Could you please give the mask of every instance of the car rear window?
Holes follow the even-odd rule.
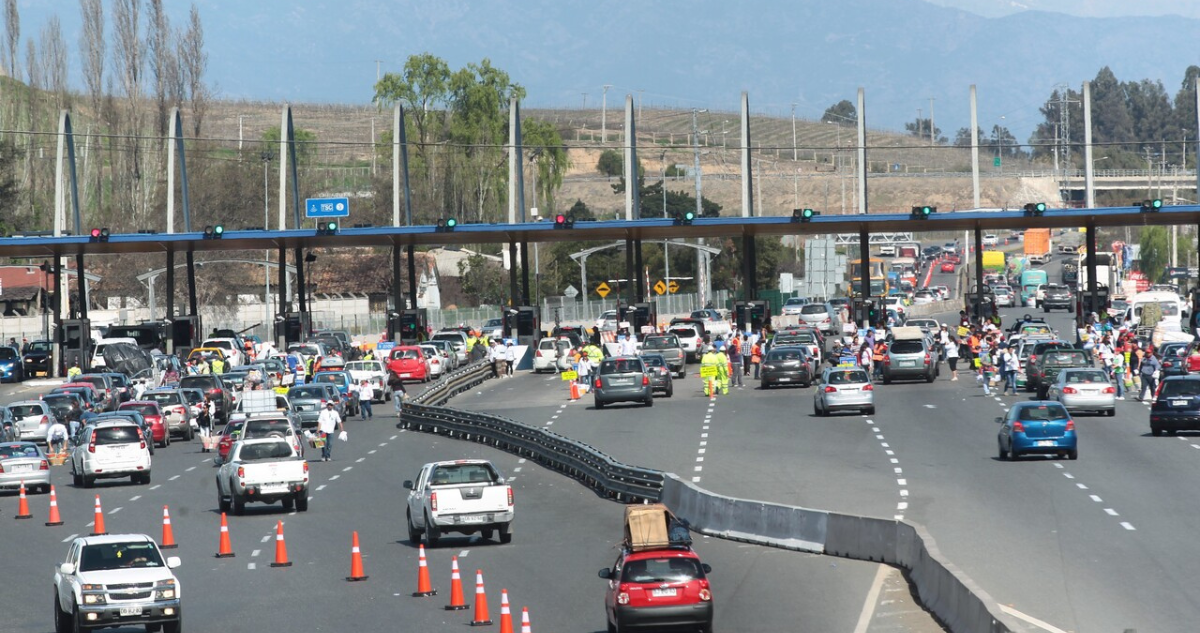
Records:
[[[37,446],[32,444],[8,444],[4,445],[0,445],[0,459],[17,458],[36,458],[40,456]]]
[[[869,381],[866,373],[860,370],[854,370],[850,371],[838,371],[830,372],[828,376],[828,382],[833,385],[840,384],[857,384],[870,382]]]
[[[278,436],[286,436],[291,427],[290,422],[285,419],[249,419],[244,426],[245,438],[262,438],[269,437],[273,434],[278,434]]]
[[[889,351],[894,354],[910,354],[923,353],[924,347],[920,341],[912,340],[893,341]]]
[[[788,361],[794,361],[803,360],[803,354],[798,350],[791,349],[793,350],[778,350],[770,352],[767,356],[767,361],[775,361],[779,362]]]
[[[435,467],[430,477],[431,485],[447,485],[477,483],[495,483],[499,476],[486,464],[455,464]]]
[[[15,418],[23,418],[43,415],[44,411],[40,405],[20,405],[8,407]]]
[[[1162,390],[1159,397],[1187,397],[1200,395],[1200,380],[1168,380],[1163,382],[1162,386]]]
[[[673,339],[662,337],[649,337],[644,342],[642,346],[643,349],[668,349],[676,347]]]
[[[649,367],[665,367],[665,361],[663,357],[659,355],[650,355],[642,357],[642,360],[645,365]]]
[[[287,442],[272,442],[270,443],[251,444],[243,445],[239,454],[240,461],[250,461],[272,459],[285,459],[292,456],[292,448]]]
[[[219,379],[212,376],[186,376],[180,379],[179,386],[183,387],[208,389],[219,387]]]
[[[322,382],[334,384],[340,386],[344,386],[347,384],[347,380],[345,376],[340,374],[318,374],[315,378],[315,382]]]
[[[1102,371],[1096,369],[1091,371],[1075,371],[1069,372],[1066,378],[1066,382],[1070,384],[1083,383],[1104,383],[1106,384],[1110,382],[1107,375]]]
[[[1086,363],[1086,356],[1084,352],[1076,350],[1070,351],[1063,351],[1053,350],[1045,355],[1045,365],[1050,366],[1063,366],[1072,365],[1080,363]]]
[[[397,350],[393,352],[391,358],[394,360],[398,359],[403,360],[417,360],[419,356],[418,350],[414,349],[404,349],[402,350]]]
[[[135,405],[124,405],[120,408],[123,410],[131,410],[136,411],[144,415],[160,415],[160,410],[156,404],[139,404]]]
[[[293,399],[321,399],[327,394],[323,388],[307,387],[302,388],[295,388],[289,391],[288,396]]]
[[[1069,417],[1065,408],[1061,404],[1052,404],[1021,407],[1018,412],[1018,419],[1022,421],[1044,421],[1060,419]]]
[[[288,347],[288,351],[294,351],[306,356],[314,356],[320,354],[320,349],[315,345],[292,345]]]
[[[688,338],[693,338],[699,335],[697,333],[693,328],[673,328],[669,330],[669,332],[679,337]]]
[[[95,444],[100,445],[106,445],[125,444],[139,442],[143,439],[139,430],[133,426],[114,426],[97,429],[95,431]]]
[[[704,578],[704,573],[696,559],[677,557],[670,558],[658,558],[626,561],[622,573],[622,582],[639,583],[654,583],[681,582]]]
[[[619,359],[613,360],[609,359],[602,362],[600,369],[600,374],[640,373],[644,371],[641,361],[630,359]]]
[[[801,314],[806,314],[806,315],[826,313],[828,311],[824,305],[816,304],[809,304],[811,305],[806,305],[801,308]]]
[[[171,405],[180,404],[180,398],[179,394],[172,392],[160,392],[156,393],[147,393],[143,395],[144,400],[153,401],[161,405]]]

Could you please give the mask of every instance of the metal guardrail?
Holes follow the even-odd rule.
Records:
[[[454,395],[475,387],[493,376],[491,363],[478,362],[451,373],[425,392],[408,400],[403,407],[398,428],[439,434],[460,440],[477,442],[524,457],[573,478],[607,497],[623,503],[636,503],[659,500],[663,485],[663,473],[657,470],[627,465],[613,459],[595,448],[555,433],[491,414],[461,410],[443,406]]]

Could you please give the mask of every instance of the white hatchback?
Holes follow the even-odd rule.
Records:
[[[151,476],[151,457],[141,429],[135,424],[125,421],[100,421],[90,423],[80,431],[71,454],[71,468],[73,483],[77,486],[92,487],[96,479],[130,477],[133,482],[139,484],[149,484]]]

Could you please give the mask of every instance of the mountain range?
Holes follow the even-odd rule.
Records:
[[[299,0],[198,0],[210,59],[208,79],[224,98],[323,103],[365,103],[371,100],[377,70],[398,72],[409,55],[428,51],[458,68],[486,57],[527,89],[526,107],[594,107],[600,104],[603,84],[611,84],[608,105],[618,108],[624,93],[642,99],[645,105],[735,111],[744,89],[755,112],[787,116],[794,103],[797,116],[818,119],[826,107],[865,89],[869,126],[900,130],[905,122],[929,116],[930,98],[934,98],[935,123],[947,137],[969,124],[968,86],[978,85],[980,124],[986,131],[999,122],[1023,141],[1043,117],[1038,111],[1058,83],[1077,87],[1107,64],[1120,80],[1160,79],[1173,97],[1188,65],[1197,62],[1200,20],[1178,16],[1094,18],[1022,8],[1061,5],[1057,0],[990,0],[973,3],[990,17],[943,4],[972,5],[966,0],[745,0],[664,0],[653,2],[558,0]],[[77,4],[21,1],[23,34],[36,35],[50,12],[58,12],[72,55],[72,82],[81,87],[76,50],[80,21]],[[184,24],[188,5],[170,0],[167,8],[174,24]]]

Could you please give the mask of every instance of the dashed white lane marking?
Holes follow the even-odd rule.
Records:
[[[262,550],[256,549],[251,551],[251,557],[256,557],[260,555],[261,551]]]
[[[1095,495],[1090,495],[1091,500],[1095,502],[1100,503],[1103,501],[1102,500],[1099,496]]]
[[[698,451],[699,454],[704,454],[706,451],[706,449],[704,448],[699,448]]]
[[[907,484],[907,480],[905,479],[897,479],[897,484],[901,486],[906,486]]]
[[[133,502],[139,500],[141,497],[141,495],[134,495],[134,496],[130,498],[130,502]]]
[[[1200,444],[1192,444],[1191,446],[1196,449],[1200,449]]]
[[[1064,467],[1062,464],[1058,463],[1053,463],[1054,467],[1058,468],[1059,469],[1063,469]]]
[[[348,466],[344,468],[343,467],[343,472],[347,472],[353,469],[353,466]]]
[[[909,491],[905,489],[901,489],[903,490],[900,490],[900,495],[903,497],[907,497],[909,493]]]
[[[907,509],[909,504],[906,502],[899,502],[897,505],[897,510],[905,510]]]
[[[357,459],[356,458],[356,463],[360,463],[364,461],[365,461],[366,458],[365,457],[361,457]]]
[[[458,557],[460,558],[464,558],[468,556],[469,554],[469,550],[463,550],[459,552]]]
[[[1069,478],[1067,479],[1072,479],[1076,478],[1070,473],[1063,473],[1064,477]]]
[[[1104,511],[1111,516],[1119,516],[1119,515],[1114,509],[1110,508],[1105,508]]]
[[[702,433],[701,436],[701,438],[706,438],[708,437],[708,433]]]
[[[160,484],[156,484],[152,486],[151,486],[150,490],[156,490],[160,488],[161,486]]]
[[[341,476],[339,475],[334,475],[330,477],[330,481],[332,481],[337,479]]]
[[[881,440],[885,439],[883,438],[885,437],[881,434],[876,434],[876,439]]]
[[[894,464],[898,464],[899,462],[900,461],[896,458],[892,457],[891,459],[890,457],[890,463]]]
[[[693,476],[692,478],[692,482],[695,483],[701,481],[701,477],[697,476]]]
[[[63,539],[61,542],[65,543],[69,542],[75,538],[76,538],[80,535],[76,533],[77,534],[72,534]]]
[[[396,435],[394,435],[389,437],[389,440],[396,440],[398,436]]]
[[[699,444],[699,446],[704,447],[707,445],[707,441],[701,441]],[[708,435],[706,434],[705,434],[703,435]]]
[[[326,486],[326,484],[320,484],[316,489],[316,491],[320,491],[324,489]]]
[[[697,462],[702,462],[704,461],[704,457],[702,456],[698,456],[696,459]]]
[[[248,563],[247,568],[248,570],[252,570],[256,569],[256,563],[250,562],[252,563]]]
[[[890,456],[894,455],[894,451],[890,450],[886,450],[885,453]]]
[[[1088,488],[1089,487],[1082,483],[1076,483],[1077,487],[1082,490],[1087,490]]]
[[[266,535],[264,536],[263,536],[260,542],[265,543],[269,541],[271,537],[271,535]]]
[[[196,469],[195,465],[186,469],[185,472],[190,472]]]
[[[703,467],[701,466],[695,466],[694,468],[694,472],[701,472]]]
[[[117,507],[108,512],[110,515],[115,514],[123,509],[123,507]]]
[[[885,448],[890,448],[889,444],[885,442],[886,443],[881,443],[881,446]]]
[[[522,468],[523,467],[518,466],[513,468],[513,472],[521,472]]]
[[[387,442],[382,442],[384,443],[381,443],[377,446],[381,447],[381,448],[386,446],[387,444]]]
[[[877,427],[873,427],[872,430],[872,432],[876,433],[880,433],[880,429]]]
[[[552,420],[556,420],[560,417],[558,415],[554,415],[550,417]]]
[[[1133,525],[1128,522],[1121,522],[1120,525],[1127,530],[1131,531],[1135,531],[1136,529]]]
[[[373,450],[368,451],[368,455],[374,454],[378,451],[375,449],[371,449]]]
[[[526,462],[526,458],[520,458],[518,461],[519,464],[522,464]]]

